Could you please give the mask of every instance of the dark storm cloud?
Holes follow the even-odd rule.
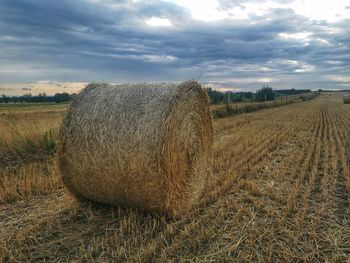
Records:
[[[11,1],[0,0],[0,63],[0,78],[2,82],[35,81],[41,80],[70,81],[142,81],[179,80],[196,77],[203,71],[201,80],[227,86],[233,85],[244,88],[257,89],[261,83],[270,82],[275,86],[287,87],[298,85],[302,88],[306,85],[311,88],[317,88],[321,85],[328,87],[350,84],[341,80],[341,76],[349,75],[350,55],[350,20],[343,20],[331,25],[324,21],[316,22],[302,16],[295,14],[293,10],[286,8],[272,9],[262,16],[250,15],[249,21],[226,19],[209,22],[194,20],[188,10],[173,3],[158,1],[144,1],[133,3],[126,1],[66,1],[19,0]],[[151,27],[144,22],[152,17],[166,18],[174,25],[170,27]],[[244,1],[220,1],[221,8],[243,5]],[[305,32],[310,35],[306,39],[298,39],[298,34]],[[326,77],[333,74],[339,78]],[[277,1],[284,4],[291,1]]]

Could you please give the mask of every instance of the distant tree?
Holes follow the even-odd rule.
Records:
[[[291,89],[277,90],[274,90],[275,94],[280,96],[296,95],[299,94],[311,92],[311,90],[309,89],[293,89],[295,88]]]
[[[267,86],[263,86],[261,89],[257,90],[256,95],[256,100],[259,101],[270,101],[275,99],[275,93],[271,87]]]
[[[54,101],[57,103],[66,102],[70,101],[70,95],[67,93],[56,93],[54,96]]]
[[[22,96],[22,100],[25,102],[33,102],[32,94],[31,93],[27,93]]]
[[[2,102],[7,103],[8,103],[9,99],[5,94],[2,94]]]
[[[37,95],[33,95],[30,93],[26,93],[26,94],[19,96],[7,96],[3,94],[0,95],[0,103],[6,103],[10,102],[15,103],[50,103],[57,102],[55,103],[65,102],[69,102],[76,94],[71,95],[67,93],[57,93],[53,96],[50,96],[45,93],[40,93]]]
[[[210,102],[213,104],[217,104],[223,102],[225,97],[225,94],[212,89],[213,88],[208,88],[207,91],[208,95],[210,98]]]
[[[37,96],[37,101],[40,102],[46,102],[47,101],[47,97],[46,93],[39,93],[38,98]]]
[[[231,103],[233,99],[232,93],[231,92],[228,92],[224,93],[224,102],[227,103]]]
[[[246,99],[252,99],[253,97],[253,93],[251,92],[242,92],[242,96]]]

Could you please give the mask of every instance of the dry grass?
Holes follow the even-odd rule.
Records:
[[[58,174],[50,153],[47,148],[47,142],[45,142],[45,134],[52,132],[53,136],[57,135],[58,129],[65,111],[68,105],[46,105],[24,104],[16,105],[7,104],[0,106],[0,204],[11,203],[18,200],[26,200],[28,196],[45,195],[50,193],[55,189],[61,187]]]
[[[41,160],[45,158],[48,153],[46,147],[44,139],[45,133],[51,131],[55,134],[57,134],[59,126],[67,106],[68,105],[41,105],[25,104],[20,106],[12,105],[0,105],[0,167],[22,163],[25,161],[29,162],[35,160]]]
[[[60,177],[52,160],[46,160],[44,161],[37,161],[23,164],[13,167],[10,166],[0,170],[0,204],[11,203],[18,200],[27,200],[28,197],[39,195],[47,195],[56,189],[62,188]]]
[[[197,206],[180,219],[174,220],[135,209],[105,206],[86,202],[80,203],[71,198],[63,189],[55,188],[50,194],[41,196],[23,195],[24,200],[0,206],[0,255],[4,261],[41,261],[162,262],[168,261],[179,262],[346,262],[350,259],[350,202],[349,198],[350,184],[349,162],[350,158],[350,108],[348,104],[343,104],[341,95],[319,96],[313,100],[272,109],[220,119],[214,121],[214,170],[205,195]]]

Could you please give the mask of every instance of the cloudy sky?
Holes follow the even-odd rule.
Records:
[[[146,1],[88,0],[0,0],[0,93],[11,94],[42,90],[50,93],[59,90],[73,91],[82,87],[86,82],[97,81],[109,82],[144,81],[179,81],[187,79],[196,79],[219,88],[223,87],[244,90],[255,90],[267,84],[275,88],[324,88],[339,89],[350,88],[350,0],[210,0],[205,1],[183,0]]]

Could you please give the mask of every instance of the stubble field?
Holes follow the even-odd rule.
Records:
[[[52,152],[42,134],[51,129],[55,135],[65,110],[65,106],[52,106],[16,109],[0,108],[0,260],[5,261],[23,261],[36,262],[41,261],[154,262],[286,262],[290,261],[319,262],[350,262],[350,105],[343,104],[340,94],[323,94],[314,99],[274,108],[214,120],[214,161],[213,174],[203,197],[198,205],[181,218],[172,219],[131,208],[111,207],[88,202],[80,203],[68,194],[61,183]]]

